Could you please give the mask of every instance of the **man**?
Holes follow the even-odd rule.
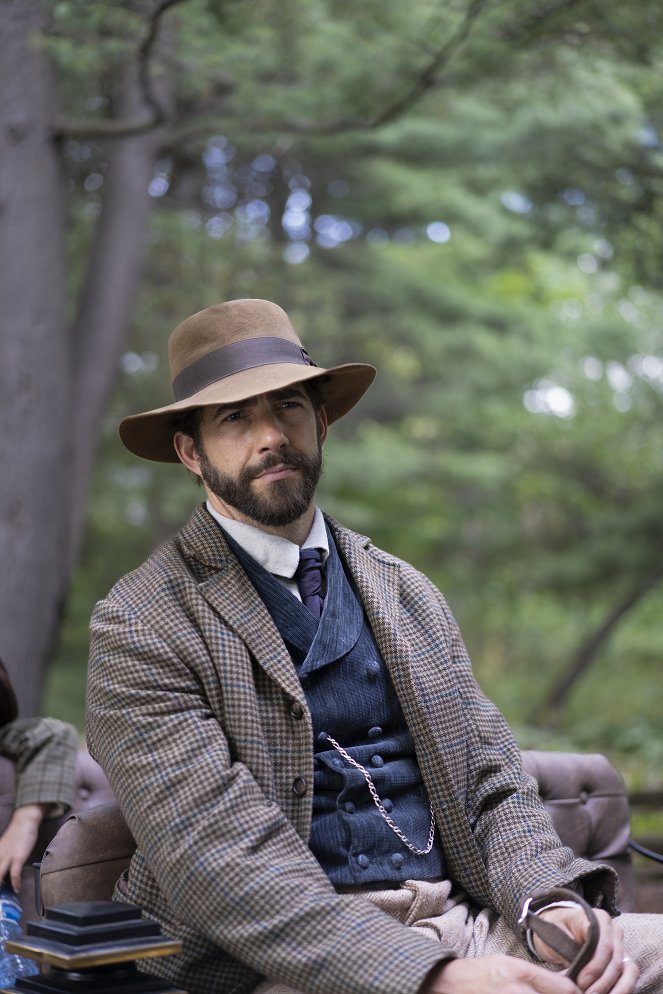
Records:
[[[357,402],[373,380],[375,369],[358,363],[323,370],[313,365],[284,311],[266,300],[237,300],[203,310],[176,327],[168,343],[175,403],[124,419],[119,429],[124,445],[142,458],[182,463],[204,483],[207,498],[181,532],[117,585],[93,613],[88,695],[88,747],[106,771],[138,846],[120,893],[184,941],[185,954],[150,965],[190,992],[309,992],[317,994],[531,994],[630,994],[642,973],[641,990],[658,990],[650,961],[659,955],[661,928],[654,915],[613,918],[615,881],[611,870],[573,858],[556,836],[502,716],[477,688],[457,627],[442,596],[422,575],[322,514],[314,502],[327,428]],[[537,938],[540,920],[556,924],[583,945],[589,929],[580,894],[598,909],[599,943],[575,981],[541,963],[568,962]],[[538,900],[530,951],[517,924],[527,898],[562,886],[577,893]]]

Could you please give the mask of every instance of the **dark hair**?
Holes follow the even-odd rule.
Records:
[[[196,445],[199,446],[200,436],[200,430],[203,408],[201,407],[194,408],[175,413],[172,418],[172,430],[174,436],[178,431],[191,437]]]
[[[197,449],[200,449],[200,430],[202,419],[203,407],[197,407],[175,413],[172,418],[172,426],[173,436],[179,432],[191,437]],[[198,486],[203,486],[203,479],[197,474],[189,471],[195,478]]]
[[[331,379],[329,376],[322,376],[313,380],[304,381],[303,385],[307,392],[316,412],[324,405],[325,399],[325,390]]]

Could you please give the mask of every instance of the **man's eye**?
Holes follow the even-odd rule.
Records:
[[[229,422],[233,422],[237,421],[243,417],[244,412],[240,410],[231,412],[224,417],[222,421]]]

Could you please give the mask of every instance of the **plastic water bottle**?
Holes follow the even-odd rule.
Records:
[[[0,987],[13,987],[17,978],[30,976],[39,972],[39,965],[31,959],[7,952],[4,944],[9,940],[17,939],[22,936],[21,923],[21,907],[18,899],[11,887],[4,882],[0,888]]]

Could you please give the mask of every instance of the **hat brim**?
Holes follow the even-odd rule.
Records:
[[[328,369],[312,366],[304,367],[290,363],[278,363],[244,370],[211,384],[193,395],[170,405],[144,413],[125,417],[120,423],[119,432],[123,444],[133,453],[148,460],[171,463],[179,462],[173,443],[175,415],[198,407],[239,402],[258,395],[280,389],[301,382],[324,378],[324,405],[329,423],[336,421],[347,413],[358,402],[375,378],[376,368],[367,364],[346,364]]]

